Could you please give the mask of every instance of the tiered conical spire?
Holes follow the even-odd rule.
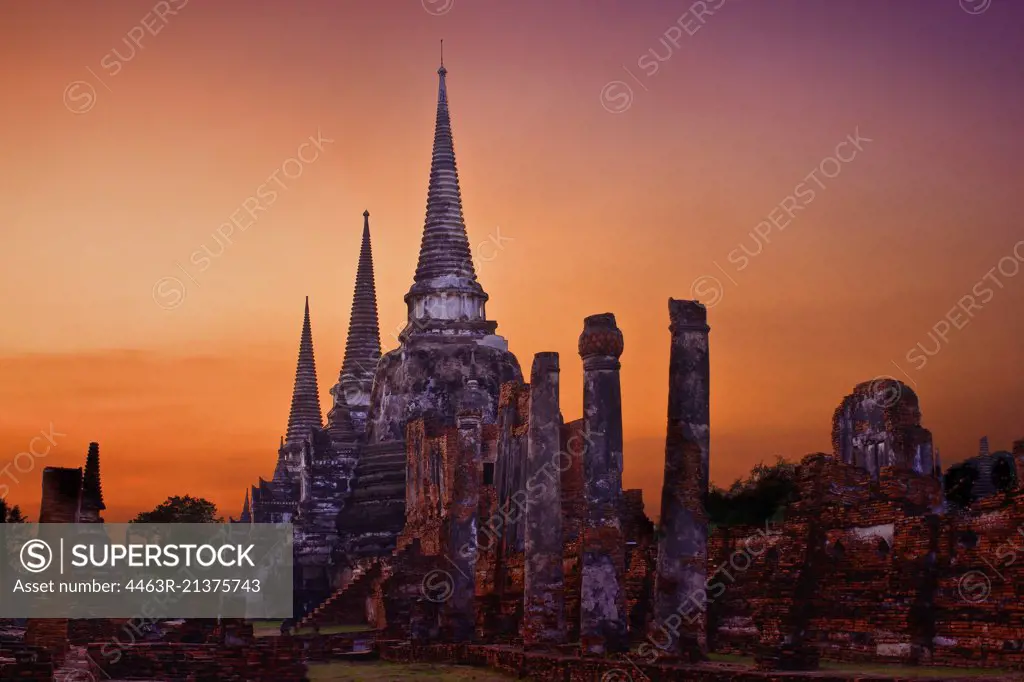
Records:
[[[328,426],[332,439],[337,442],[350,442],[364,429],[374,374],[381,352],[378,316],[369,227],[369,211],[363,211],[364,222],[344,358],[338,382],[331,390],[334,403],[328,415]]]
[[[345,391],[346,400],[350,406],[368,403],[370,387],[381,351],[378,316],[369,226],[369,211],[363,211],[364,223],[345,352],[339,382]]]
[[[462,203],[456,163],[445,79],[447,72],[442,63],[438,70],[439,78],[437,109],[425,223],[416,273],[410,295],[433,291],[458,289],[471,291],[486,298],[482,288],[477,281],[462,211]]]
[[[106,509],[103,500],[100,473],[99,450],[99,446],[97,442],[90,442],[83,477],[83,498],[93,505],[98,509]]]
[[[286,445],[300,441],[313,429],[322,427],[322,415],[320,406],[312,339],[308,295],[305,303],[304,320],[301,336],[293,395],[285,441]]]

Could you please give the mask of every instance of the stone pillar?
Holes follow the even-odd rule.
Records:
[[[495,579],[497,589],[503,592],[506,585],[505,570],[506,558],[513,555],[521,555],[524,550],[523,514],[502,514],[502,510],[519,509],[513,496],[522,495],[525,488],[526,454],[528,447],[529,398],[529,385],[518,381],[510,381],[502,385],[497,419],[498,435],[495,478],[498,513],[485,522],[481,529],[485,534],[487,546],[496,545],[497,563]]]
[[[1013,455],[1015,466],[1016,479],[1018,488],[1024,489],[1024,438],[1013,442]],[[942,474],[940,469],[939,477],[941,478]],[[937,462],[937,466],[941,467],[941,464]]]
[[[476,621],[475,604],[475,575],[478,549],[477,524],[479,501],[479,489],[482,472],[481,460],[482,434],[482,412],[478,409],[464,409],[457,415],[458,441],[451,497],[451,504],[447,520],[446,555],[451,565],[453,590],[449,599],[445,602],[442,617],[442,630],[453,642],[469,642],[473,637]]]
[[[660,522],[655,605],[654,639],[667,654],[695,658],[706,657],[706,560],[708,531],[705,504],[709,481],[709,359],[707,311],[700,302],[669,299],[671,343],[666,451]],[[665,631],[672,635],[666,640]]]
[[[562,499],[562,529],[564,552],[563,559],[564,585],[564,611],[566,622],[566,642],[580,642],[582,569],[584,526],[587,512],[583,458],[586,447],[584,435],[584,420],[580,418],[563,424],[560,469],[560,483]]]
[[[624,585],[624,544],[620,514],[622,491],[622,425],[619,357],[623,350],[623,337],[611,313],[587,316],[579,342],[579,352],[583,361],[584,379],[583,401],[584,421],[584,445],[583,462],[586,511],[583,533],[580,642],[584,654],[599,654],[628,650]]]
[[[525,515],[524,604],[522,631],[524,646],[531,648],[544,648],[564,642],[564,606],[563,545],[561,527],[561,499],[559,469],[561,415],[559,409],[559,365],[557,352],[536,353],[532,368],[530,390],[530,409],[526,473],[527,499]]]

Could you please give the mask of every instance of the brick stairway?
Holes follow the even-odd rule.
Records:
[[[315,608],[298,623],[297,628],[309,627],[315,624],[320,626],[331,625],[352,625],[365,624],[365,600],[371,594],[374,580],[381,575],[383,564],[377,559],[373,559],[369,565],[356,567],[345,583],[321,604]]]
[[[309,627],[315,623],[320,626],[339,625],[368,625],[365,616],[367,598],[371,596],[374,583],[380,577],[389,578],[396,569],[402,572],[403,582],[412,580],[415,585],[415,597],[421,596],[421,583],[425,575],[436,565],[437,557],[421,557],[418,541],[414,540],[410,545],[392,551],[388,558],[373,558],[368,564],[356,568],[346,583],[299,622],[297,628]],[[407,590],[409,586],[403,584],[394,586],[398,591]],[[403,623],[406,614],[398,618]]]
[[[85,647],[72,645],[60,668],[54,671],[53,679],[57,682],[94,682],[97,678],[90,669],[90,664]]]

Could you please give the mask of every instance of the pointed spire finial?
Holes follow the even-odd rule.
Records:
[[[83,495],[94,505],[99,509],[104,509],[100,471],[99,446],[98,442],[90,442],[88,449],[86,462],[83,475]]]
[[[447,72],[443,64],[438,70],[439,75],[435,127],[428,187],[426,213],[414,283],[406,297],[410,313],[415,310],[424,311],[432,319],[435,311],[443,309],[445,305],[438,302],[446,296],[467,300],[467,321],[476,322],[484,319],[484,304],[488,297],[477,280],[464,220],[445,77]]]
[[[319,399],[311,329],[309,301],[307,295],[305,299],[304,316],[291,407],[285,441],[287,443],[298,442],[304,439],[311,428],[322,428],[322,416]]]
[[[440,68],[444,70],[443,59],[443,39],[441,39],[440,42]]]
[[[336,401],[328,416],[328,429],[336,440],[348,439],[352,431],[352,421],[358,422],[356,430],[361,430],[362,416],[368,408],[373,379],[381,349],[369,223],[369,210],[363,212],[364,221],[347,337],[343,361],[338,383],[330,390]]]

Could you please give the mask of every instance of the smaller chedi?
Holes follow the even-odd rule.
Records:
[[[977,455],[951,467],[947,474],[946,484],[948,489],[964,486],[969,489],[969,497],[972,501],[1017,489],[1019,476],[1018,459],[1012,452],[1005,450],[991,452],[988,437],[984,436],[979,439],[979,446]]]

